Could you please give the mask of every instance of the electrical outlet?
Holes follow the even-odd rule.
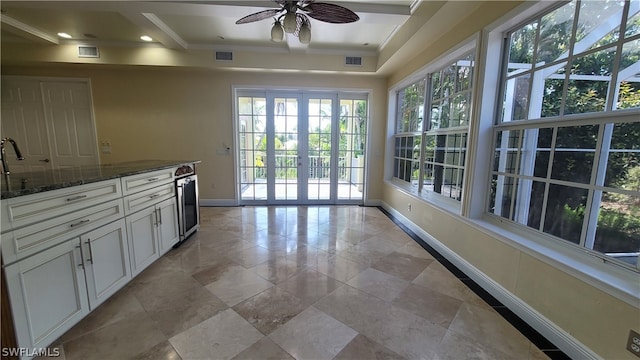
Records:
[[[639,357],[640,357],[640,334],[634,330],[630,330],[630,331],[627,344],[627,350],[628,350],[635,355]]]
[[[105,140],[101,140],[100,143],[102,153],[107,154],[111,154],[112,150],[111,144],[111,140],[107,139],[103,139]]]

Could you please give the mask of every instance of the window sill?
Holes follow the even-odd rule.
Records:
[[[632,269],[611,262],[588,251],[543,234],[533,234],[525,229],[519,229],[506,221],[491,218],[479,219],[460,218],[477,229],[496,239],[514,247],[531,256],[587,283],[637,308],[640,307],[640,283],[638,279],[638,273]]]
[[[393,180],[385,180],[386,183],[403,193],[438,209],[449,213],[478,230],[537,259],[585,282],[635,307],[640,309],[640,285],[637,272],[597,256],[586,250],[580,251],[580,249],[543,234],[534,234],[528,231],[520,229],[506,221],[491,218],[471,219],[461,216],[461,205],[437,195],[425,196],[403,183]]]
[[[386,183],[400,191],[421,201],[457,216],[460,216],[461,212],[461,205],[458,201],[450,199],[446,197],[429,191],[425,191],[421,193],[417,191],[417,189],[412,186],[398,180],[391,179],[393,180],[385,180]]]

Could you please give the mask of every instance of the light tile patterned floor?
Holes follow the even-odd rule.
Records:
[[[57,343],[66,359],[327,359],[543,359],[547,356],[405,233],[376,207],[321,207],[201,208],[201,229],[181,247],[168,253],[62,337]]]

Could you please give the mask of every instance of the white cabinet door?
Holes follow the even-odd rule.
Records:
[[[126,284],[131,278],[131,273],[129,259],[129,249],[127,244],[125,220],[119,220],[81,236],[82,252],[84,259],[90,308],[94,309]]]
[[[159,214],[158,225],[160,248],[161,254],[163,254],[170,250],[179,240],[179,233],[177,209],[177,201],[175,197],[164,201],[156,205],[158,216]]]
[[[5,269],[19,347],[28,348],[37,348],[47,346],[84,317],[89,311],[86,288],[79,241],[75,238],[6,267]]]
[[[127,232],[129,247],[132,276],[135,276],[160,257],[157,236],[157,232],[156,207],[150,207],[127,217]]]

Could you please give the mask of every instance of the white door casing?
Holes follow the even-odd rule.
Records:
[[[269,204],[273,205],[359,203],[364,200],[364,152],[366,144],[367,93],[342,93],[334,91],[313,91],[297,92],[282,90],[241,90],[236,93],[236,107],[237,123],[233,125],[237,144],[236,160],[238,164],[238,195],[240,204]]]

